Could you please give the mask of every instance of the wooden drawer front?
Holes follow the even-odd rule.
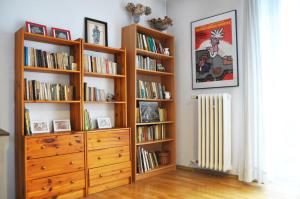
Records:
[[[109,165],[124,162],[130,161],[129,146],[122,146],[124,147],[119,147],[104,149],[100,150],[90,151],[88,153],[88,168],[92,168]]]
[[[28,160],[27,163],[27,173],[29,178],[38,178],[56,175],[71,172],[73,172],[84,169],[84,153],[76,153],[74,154],[70,154],[58,156],[49,157],[37,159]]]
[[[122,179],[115,181],[100,185],[92,187],[89,187],[88,190],[88,194],[91,194],[107,190],[118,187],[123,186],[129,184],[131,183],[129,182],[131,182],[129,178],[125,178],[123,179]],[[121,198],[120,196],[119,198]]]
[[[98,168],[92,169],[89,170],[89,186],[93,186],[103,184],[121,179],[125,178],[129,178],[131,175],[131,162],[125,162],[119,164],[111,165]]]
[[[55,198],[59,195],[60,195],[78,190],[85,188],[85,182],[84,171],[78,171],[80,172],[75,172],[73,173],[60,175],[52,177],[43,178],[34,180],[28,180],[27,187],[28,198],[47,198],[52,197],[50,198]]]
[[[118,131],[98,132],[92,133],[88,133],[87,136],[87,142],[88,150],[92,150],[108,148],[115,147],[124,146],[128,146],[129,144],[129,130],[122,130]]]
[[[27,159],[44,157],[72,153],[79,152],[83,152],[84,150],[84,139],[83,134],[74,134],[70,135],[57,135],[53,136],[41,137],[33,138],[35,137],[29,138],[27,140]]]

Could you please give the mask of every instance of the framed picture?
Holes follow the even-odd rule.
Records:
[[[107,29],[107,23],[105,22],[89,18],[85,18],[85,41],[88,43],[106,46],[108,46]]]
[[[192,85],[193,89],[224,87],[239,86],[238,71],[238,56],[237,35],[237,31],[236,10],[228,12],[210,17],[195,21],[191,23],[192,43]]]
[[[39,24],[26,21],[25,25],[26,27],[26,31],[31,33],[38,34],[46,36],[47,34],[47,27],[44,25]]]
[[[32,134],[43,133],[48,133],[50,132],[49,127],[49,125],[47,121],[32,121],[30,122]]]
[[[112,126],[110,118],[106,117],[100,117],[102,118],[97,118],[97,124],[99,129],[110,128],[112,128]]]
[[[140,119],[142,123],[149,122],[159,122],[160,120],[159,112],[158,107],[158,102],[146,102],[140,101],[139,103],[140,115]]]
[[[71,34],[69,30],[61,29],[52,27],[54,28],[51,29],[52,35],[53,37],[62,39],[71,40]]]
[[[70,120],[53,120],[53,124],[54,132],[60,132],[67,131],[71,131],[71,127]]]

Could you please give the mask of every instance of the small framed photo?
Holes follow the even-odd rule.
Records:
[[[140,103],[139,101],[140,114],[140,118],[142,123],[151,122],[159,122],[160,120],[158,107],[158,103],[156,102],[145,102],[141,101]]]
[[[99,129],[110,128],[112,128],[112,126],[110,118],[106,117],[100,117],[102,118],[97,118],[97,124]]]
[[[53,37],[62,39],[71,40],[71,34],[69,30],[68,30],[57,28],[52,27],[51,29],[52,35]]]
[[[26,31],[34,34],[37,34],[46,36],[47,34],[47,27],[44,25],[39,24],[26,21],[25,25],[26,27]]]
[[[107,29],[107,23],[105,22],[89,18],[86,17],[85,20],[85,41],[88,43],[99,45],[108,46]]]
[[[60,132],[67,131],[71,131],[71,127],[70,120],[53,120],[53,124],[54,132]]]
[[[30,126],[31,124],[31,128],[32,134],[44,133],[48,133],[50,132],[49,127],[49,125],[47,121],[31,121]]]

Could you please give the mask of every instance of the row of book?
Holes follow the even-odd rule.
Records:
[[[25,100],[37,100],[58,101],[67,101],[75,99],[75,87],[71,85],[56,84],[46,83],[35,80],[27,80],[25,77],[24,82],[25,86],[24,99]]]
[[[88,87],[87,83],[85,81],[84,86],[84,100],[87,101],[105,101],[106,99],[106,97],[104,89],[99,89],[95,87]]]
[[[143,173],[149,171],[158,167],[159,167],[158,158],[157,159],[158,155],[154,152],[148,151],[141,147],[138,147],[137,160],[137,169],[138,173]]]
[[[91,118],[90,113],[87,109],[84,109],[84,130],[92,130],[92,122]]]
[[[166,128],[165,124],[161,124],[161,125],[141,126],[140,125],[137,129],[137,141],[138,143],[143,142],[151,141],[160,140],[166,139]]]
[[[25,116],[24,127],[25,135],[32,135],[32,133],[30,125],[30,119],[29,110],[27,109],[26,108],[24,112]]]
[[[140,69],[156,71],[165,71],[165,69],[162,65],[162,64],[161,60],[152,59],[152,58],[139,55],[137,55],[136,58],[137,68]]]
[[[164,122],[162,121],[167,121],[167,109],[163,107],[159,107],[159,108],[156,109],[158,110],[154,110],[148,109],[148,112],[158,113],[157,121]],[[142,111],[140,107],[137,107],[136,110],[136,122],[139,123],[143,122],[142,116],[143,117],[147,117],[148,114],[144,115],[146,113]],[[156,102],[150,102],[153,103],[158,103]],[[154,115],[156,114],[151,114]]]
[[[162,45],[160,41],[155,39],[152,37],[144,34],[138,33],[137,34],[137,48],[153,52],[158,53],[164,54],[163,53],[163,49]]]
[[[110,61],[109,60],[109,59],[103,57],[87,55],[84,55],[84,68],[85,72],[91,72],[105,74],[117,74],[117,63]]]
[[[165,99],[164,92],[165,94],[165,86],[158,82],[154,82],[139,80],[137,80],[136,84],[137,90],[136,90],[138,99],[139,98],[156,99]]]
[[[77,65],[74,61],[74,57],[64,52],[59,52],[55,53],[29,47],[24,46],[24,65],[27,66],[36,67],[40,67],[54,69],[75,70],[77,70]]]

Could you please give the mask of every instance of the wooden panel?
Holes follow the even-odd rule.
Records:
[[[118,147],[105,149],[92,151],[88,152],[88,168],[92,168],[109,165],[118,163],[130,161],[129,146],[124,146],[122,147]]]
[[[73,172],[84,169],[84,153],[74,153],[76,154],[72,154],[57,156],[43,158],[28,160],[27,163],[27,170],[28,178],[39,178],[44,177],[61,174],[69,172]]]
[[[105,184],[93,187],[89,187],[88,190],[88,194],[96,193],[99,192],[114,188],[125,185],[130,184],[130,180],[129,178],[126,178],[119,180]]]
[[[115,181],[120,179],[127,178],[131,176],[131,162],[123,162],[125,163],[116,164],[98,168],[92,169],[89,170],[89,186],[94,186],[106,183]]]
[[[77,172],[68,174],[59,175],[57,176],[44,178],[32,180],[28,180],[28,198],[32,198],[30,199],[37,198],[39,199],[44,198],[57,198],[58,195],[61,195],[67,193],[72,192],[76,190],[80,190],[80,192],[75,194],[70,193],[69,196],[75,196],[80,193],[82,194],[82,189],[85,188],[85,184],[84,171],[79,171],[81,172]],[[65,195],[64,198],[68,198]]]
[[[83,134],[72,134],[70,135],[54,135],[56,136],[51,135],[46,137],[28,137],[26,141],[27,143],[27,159],[37,158],[50,156],[59,155],[78,152],[83,152],[84,150],[84,141]]]
[[[118,131],[114,131],[100,132],[95,132],[91,133],[91,132],[87,134],[87,142],[88,150],[92,150],[108,148],[122,146],[128,146],[129,144],[129,131],[127,130],[122,130]]]

